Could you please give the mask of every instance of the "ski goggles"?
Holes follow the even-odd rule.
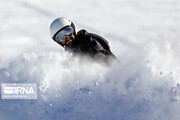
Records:
[[[55,40],[60,42],[64,42],[66,37],[70,37],[73,33],[74,31],[72,27],[69,27],[62,29],[60,32],[59,31],[55,37]]]

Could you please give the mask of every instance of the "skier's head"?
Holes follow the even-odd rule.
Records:
[[[52,39],[58,43],[63,46],[71,46],[73,41],[75,38],[75,33],[76,35],[75,29],[75,25],[74,27],[73,21],[72,23],[69,19],[62,17],[56,19],[51,23],[50,27],[50,31]]]

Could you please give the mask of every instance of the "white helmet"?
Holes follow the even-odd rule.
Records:
[[[55,39],[55,35],[63,29],[70,26],[71,27],[74,29],[74,34],[75,32],[75,27],[73,23],[68,19],[63,17],[61,17],[56,19],[51,23],[50,28],[50,32],[52,39],[56,41]]]

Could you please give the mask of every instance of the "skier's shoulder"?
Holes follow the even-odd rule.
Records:
[[[82,39],[81,40],[81,42],[86,43],[90,43],[95,42],[102,46],[103,48],[109,51],[110,51],[110,49],[108,41],[103,37],[95,33],[91,33],[87,31],[84,29],[80,30],[77,34],[78,38]]]
[[[95,39],[93,40],[97,40],[101,39],[99,40],[108,41],[106,40],[101,36],[95,33],[88,32],[87,30],[83,29],[77,32],[77,37],[83,39],[84,39],[88,40],[86,39],[90,40]]]
[[[83,29],[77,32],[77,34],[78,37],[94,37],[92,38],[97,37],[103,38],[101,36],[95,33],[88,32],[87,30]]]
[[[84,37],[88,35],[89,33],[84,29],[81,30],[77,32],[77,37]]]
[[[93,36],[90,34],[92,33],[90,33],[84,29],[83,29],[79,31],[78,30],[76,37],[77,39],[81,41],[81,44],[87,44],[87,45],[93,42],[94,40],[93,41]]]

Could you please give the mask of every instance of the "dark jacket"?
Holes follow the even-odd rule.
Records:
[[[92,58],[98,60],[103,60],[107,62],[110,58],[114,58],[116,59],[115,55],[111,52],[109,44],[107,40],[106,40],[102,37],[96,34],[90,33],[89,33],[85,30],[81,30],[76,34],[75,39],[73,43],[73,52],[76,54],[84,54],[88,55]]]

